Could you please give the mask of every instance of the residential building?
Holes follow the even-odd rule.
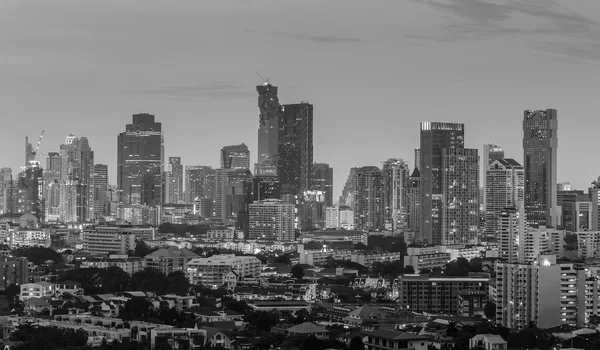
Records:
[[[384,209],[383,186],[383,178],[381,170],[375,166],[365,166],[355,170],[354,185],[355,192],[354,199],[354,217],[356,229],[369,231],[372,230],[380,230],[384,229]]]
[[[257,163],[255,166],[255,176],[277,176],[278,160],[279,125],[281,113],[281,108],[278,97],[278,88],[270,84],[267,79],[263,84],[256,87],[258,94],[258,105],[260,113],[259,118]]]
[[[325,200],[325,194],[321,191],[314,191],[304,191],[297,209],[298,209],[298,215],[299,227],[301,231],[312,231],[316,229],[319,230],[323,229],[325,224],[325,209],[326,205]]]
[[[595,231],[600,231],[600,176],[597,180],[593,181],[591,187],[589,191],[591,203],[591,225],[590,230]]]
[[[311,179],[312,183],[311,188],[312,190],[321,191],[324,193],[326,206],[329,207],[333,206],[333,168],[329,164],[325,163],[314,163],[312,166],[312,172]]]
[[[249,205],[249,239],[267,239],[281,241],[290,241],[294,239],[295,229],[295,206],[276,199],[269,199],[253,203]]]
[[[383,187],[384,224],[386,229],[394,231],[404,231],[407,227],[407,208],[408,204],[407,197],[407,190],[409,183],[409,171],[408,164],[401,159],[392,158],[384,162],[382,167]]]
[[[128,254],[129,251],[135,249],[135,243],[136,239],[143,240],[149,240],[154,239],[155,229],[151,227],[140,227],[121,225],[123,226],[97,226],[84,229],[82,233],[83,245],[83,250],[93,254]]]
[[[107,256],[91,256],[82,261],[80,267],[83,268],[95,268],[104,269],[115,266],[120,268],[131,276],[137,272],[142,271],[146,267],[146,263],[143,258],[132,256],[131,257],[126,254],[111,254]]]
[[[420,171],[416,166],[409,178],[409,182],[407,192],[407,202],[408,226],[408,230],[412,232],[419,232],[420,229],[421,213],[420,195],[421,187]]]
[[[328,230],[326,231],[318,231],[303,233],[300,238],[303,243],[313,242],[351,242],[354,244],[363,243],[361,244],[368,245],[368,233],[362,231],[340,230]]]
[[[410,333],[387,329],[379,329],[379,330],[364,332],[365,340],[365,349],[370,350],[428,350],[433,338],[431,337],[417,335]]]
[[[285,330],[286,335],[293,336],[308,337],[313,336],[320,339],[329,339],[329,335],[330,331],[311,322],[306,322],[299,324]]]
[[[596,258],[600,257],[600,231],[581,231],[576,233],[578,240],[578,256],[584,260],[589,259]]]
[[[522,166],[513,159],[505,158],[500,158],[491,161],[486,167],[486,171],[485,175],[486,179],[485,192],[486,203],[485,207],[485,233],[490,236],[497,237],[499,230],[498,224],[500,213],[506,208],[516,207],[518,203],[523,203],[524,199],[524,170]]]
[[[508,346],[507,341],[502,338],[502,337],[498,335],[488,334],[478,334],[469,340],[469,348],[482,348],[486,350],[507,350]]]
[[[55,287],[54,283],[46,282],[38,282],[36,283],[25,283],[20,285],[20,300],[22,301],[33,298],[52,298],[55,294]]]
[[[333,207],[329,207],[325,208],[325,229],[332,228],[339,228],[338,224],[339,220],[338,217],[339,213],[338,208],[340,207],[335,206]]]
[[[313,105],[306,102],[302,102],[297,104],[288,104],[281,107],[281,112],[279,115],[279,122],[277,166],[277,174],[281,183],[283,193],[287,194],[298,195],[302,194],[306,190],[310,190],[312,185],[311,181],[313,161]]]
[[[164,175],[164,203],[175,204],[179,204],[184,202],[183,183],[183,166],[181,163],[181,157],[169,157],[168,162],[168,169]]]
[[[356,179],[356,173],[359,168],[355,167],[351,168],[342,192],[342,194],[339,199],[339,206],[348,206],[353,209],[355,204],[356,184],[355,177]]]
[[[519,256],[519,239],[525,235],[525,222],[523,206],[518,203],[519,207],[517,208],[505,208],[499,213],[498,226],[498,238],[499,252],[498,256],[510,263],[517,263]]]
[[[209,199],[213,201],[216,197],[216,170],[209,166],[203,166],[199,165],[197,166],[186,166],[185,171],[186,183],[185,187],[186,201],[188,203],[193,203],[197,199]]]
[[[243,143],[239,145],[226,146],[221,149],[221,168],[225,169],[242,170],[250,170],[250,152],[247,146]]]
[[[104,164],[94,164],[93,173],[93,214],[92,218],[95,219],[102,217],[109,214],[107,191],[108,191],[108,166]]]
[[[0,290],[5,290],[9,285],[14,284],[21,285],[27,283],[29,280],[29,273],[28,262],[27,258],[0,256],[0,274],[3,278],[0,282]]]
[[[493,144],[484,144],[483,147],[482,163],[483,171],[483,175],[481,179],[481,185],[483,190],[483,194],[482,201],[483,208],[487,208],[487,195],[486,197],[487,189],[487,179],[486,172],[490,164],[495,160],[504,158],[504,150],[498,146]]]
[[[592,229],[593,211],[592,201],[588,194],[578,193],[572,193],[566,195],[562,198],[561,207],[562,212],[561,217],[562,228],[568,232],[586,231]]]
[[[415,272],[418,273],[423,270],[427,269],[431,271],[435,268],[441,269],[445,267],[451,260],[451,254],[444,252],[439,251],[435,252],[430,252],[413,255],[408,255],[404,256],[404,266],[412,266]]]
[[[557,227],[560,223],[560,211],[557,205],[557,173],[558,129],[557,112],[554,108],[545,110],[528,110],[524,111],[523,128],[524,135],[523,140],[525,179],[525,210],[527,219],[530,226],[537,225],[544,225],[548,227]]]
[[[59,208],[61,221],[71,223],[90,221],[93,217],[94,207],[93,171],[94,173],[94,153],[91,149],[87,137],[76,137],[71,134],[66,137],[64,144],[60,145],[60,154],[62,163],[60,169],[60,204]]]
[[[464,124],[437,122],[422,122],[420,134],[420,163],[419,167],[421,183],[420,200],[421,209],[420,240],[435,244],[441,244],[444,237],[443,231],[444,221],[443,213],[445,204],[444,197],[448,201],[455,199],[444,196],[444,178],[443,173],[444,165],[443,161],[445,149],[464,149]],[[477,152],[470,152],[475,154],[469,156],[470,161]],[[468,191],[478,190],[478,183],[475,188]],[[458,156],[452,158],[457,161]],[[452,155],[451,151],[447,153],[448,155]],[[471,160],[469,168],[473,165]]]
[[[134,205],[161,205],[163,201],[163,155],[164,151],[162,129],[161,123],[155,121],[155,116],[150,114],[134,114],[132,124],[127,124],[125,132],[120,133],[118,137],[117,184],[120,195],[119,203]]]
[[[254,256],[236,256],[232,254],[214,255],[208,258],[195,258],[187,262],[186,267],[186,272],[191,284],[200,284],[204,286],[209,286],[216,289],[224,285],[236,285],[238,280],[245,277],[258,278],[261,272],[261,262]]]
[[[166,275],[176,271],[181,271],[185,272],[187,263],[192,260],[200,257],[200,256],[186,249],[179,249],[175,247],[171,247],[167,249],[160,249],[145,256],[144,258],[146,265],[146,267],[158,269]]]

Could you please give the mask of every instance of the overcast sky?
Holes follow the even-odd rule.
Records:
[[[35,143],[42,129],[46,130],[40,153],[55,152],[68,134],[88,137],[98,163],[108,164],[112,183],[116,182],[117,135],[137,112],[153,113],[164,126],[166,156],[181,156],[184,165],[218,165],[221,146],[246,142],[256,160],[258,116],[256,85],[262,83],[255,70],[279,87],[281,103],[308,101],[314,105],[314,161],[331,163],[335,176],[335,196],[339,195],[351,166],[378,165],[389,157],[405,158],[414,167],[413,149],[419,145],[419,121],[465,122],[467,147],[481,149],[484,143],[495,143],[506,149],[506,155],[522,162],[522,127],[523,109],[558,109],[559,129],[558,180],[570,182],[583,189],[600,174],[598,157],[600,61],[600,1],[476,0],[238,0],[163,0],[0,0],[0,166],[13,167],[15,172],[24,162],[24,138],[27,134]]]

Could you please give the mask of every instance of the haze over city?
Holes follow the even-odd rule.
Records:
[[[59,1],[3,1],[0,23],[0,94],[2,126],[0,130],[1,164],[16,169],[22,166],[24,135],[35,141],[42,129],[46,130],[40,153],[54,152],[69,133],[87,137],[96,154],[96,162],[108,164],[112,184],[116,181],[116,137],[134,113],[153,113],[164,126],[166,156],[181,156],[184,165],[203,164],[218,166],[220,147],[243,142],[250,147],[253,164],[256,159],[258,110],[255,87],[262,82],[254,71],[258,71],[278,87],[282,103],[308,101],[314,105],[314,162],[328,162],[334,169],[335,196],[339,195],[351,166],[378,165],[389,157],[405,158],[413,168],[413,149],[419,146],[419,121],[464,122],[466,147],[481,149],[484,143],[496,143],[505,149],[507,156],[522,161],[522,110],[556,108],[559,116],[558,182],[569,181],[577,188],[586,188],[600,173],[600,166],[588,161],[596,156],[593,145],[600,52],[600,25],[590,14],[600,12],[600,4],[593,1],[518,1],[498,2],[476,1],[224,1],[212,2],[178,1],[176,5],[162,1],[92,1],[79,2]]]

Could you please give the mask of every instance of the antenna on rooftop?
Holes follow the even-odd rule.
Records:
[[[263,78],[263,77],[257,70],[256,73],[261,79],[262,81],[263,79],[263,85],[267,85],[270,84],[269,77],[265,78],[267,79]]]

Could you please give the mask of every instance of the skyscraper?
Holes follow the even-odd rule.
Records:
[[[486,208],[487,199],[486,196],[487,191],[486,188],[487,179],[486,178],[486,172],[490,163],[495,160],[504,158],[504,150],[498,146],[493,144],[484,144],[483,149],[483,161],[482,159],[483,174],[481,179],[483,192],[481,197],[482,199],[483,208]]]
[[[183,196],[183,166],[181,163],[181,157],[169,157],[169,167],[165,177],[165,192],[164,197],[165,199],[165,203],[178,204],[182,203],[184,199]]]
[[[200,199],[205,198],[214,200],[216,196],[216,182],[215,178],[216,174],[215,169],[209,166],[198,165],[198,166],[185,166],[186,178],[186,198],[187,203],[194,203],[194,199]]]
[[[93,180],[94,188],[93,186],[94,195],[94,213],[93,218],[101,217],[107,214],[108,199],[107,195],[108,187],[108,166],[104,164],[94,164],[94,171],[93,175],[94,181]]]
[[[354,198],[355,202],[354,211],[355,225],[358,230],[363,230],[367,231],[384,229],[384,211],[383,178],[381,170],[375,166],[366,166],[357,169],[356,174],[354,179],[355,183],[355,194]]]
[[[442,207],[442,244],[446,245],[459,244],[473,244],[478,233],[479,225],[479,158],[477,149],[453,148],[444,148],[442,154],[442,196],[444,203]]]
[[[524,114],[523,127],[524,136],[523,141],[525,177],[525,207],[526,217],[530,225],[544,225],[550,227],[557,227],[560,215],[560,210],[557,206],[557,155],[558,141],[557,132],[558,128],[557,111],[553,109],[544,110],[526,110]]]
[[[31,161],[33,161],[35,160],[35,156],[33,147],[31,143],[30,144],[27,135],[25,138],[25,162],[24,166],[26,166],[30,165]]]
[[[277,176],[255,176],[253,180],[253,197],[254,201],[260,201],[268,199],[281,199],[281,187]]]
[[[58,221],[60,217],[60,199],[61,177],[62,158],[58,152],[49,152],[47,157],[46,168],[43,173],[44,179],[45,191],[44,195],[45,201],[45,215],[47,221]]]
[[[354,211],[354,206],[355,202],[354,198],[355,194],[355,187],[356,183],[355,181],[356,173],[359,168],[354,167],[350,169],[349,174],[343,189],[342,194],[339,200],[339,206],[350,206]]]
[[[443,191],[443,179],[442,175],[443,165],[443,150],[449,148],[456,148],[460,149],[464,148],[464,124],[437,122],[422,122],[420,134],[420,149],[421,159],[419,169],[421,177],[421,212],[420,239],[435,244],[441,244],[443,236],[442,232],[443,226],[443,220],[442,216],[444,200]]]
[[[250,170],[250,152],[247,146],[243,143],[239,145],[226,146],[221,149],[221,168],[238,170],[239,169],[246,170]]]
[[[409,181],[407,197],[408,201],[407,214],[408,212],[408,227],[409,231],[415,232],[419,232],[421,212],[420,199],[421,182],[419,169],[416,166],[415,168],[410,176]]]
[[[421,149],[419,148],[415,148],[414,153],[414,158],[415,156],[414,163],[414,168],[419,168],[421,163]]]
[[[333,205],[333,168],[328,165],[330,164],[322,163],[314,163],[312,167],[312,174],[311,178],[312,184],[312,189],[323,192],[325,196],[325,202],[328,207]]]
[[[77,137],[71,134],[66,137],[64,144],[60,146],[61,167],[60,165],[60,197],[59,212],[60,220],[67,223],[84,222],[92,219],[94,210],[93,188],[94,153],[90,147],[87,137]]]
[[[498,232],[498,223],[500,213],[506,208],[516,207],[518,203],[524,202],[524,167],[513,159],[505,158],[501,158],[492,161],[486,168],[486,177],[487,181],[485,197],[486,199],[486,205],[485,210],[486,214],[485,229],[485,234],[495,236]]]
[[[277,199],[267,199],[269,200],[260,201],[249,205],[249,239],[265,239],[281,241],[290,241],[294,239],[295,233],[294,229],[295,213],[295,206]]]
[[[407,229],[407,190],[409,182],[409,169],[407,163],[400,159],[391,158],[384,162],[382,167],[383,183],[384,207],[384,223],[386,228],[394,231]]]
[[[311,180],[313,160],[313,105],[304,102],[297,104],[283,105],[279,123],[278,154],[277,173],[279,177],[283,193],[297,195],[301,195],[305,190],[309,190],[311,186]]]
[[[258,105],[260,112],[259,118],[258,141],[258,148],[257,163],[255,166],[255,175],[260,176],[270,175],[272,176],[277,175],[277,168],[279,124],[279,120],[281,112],[278,96],[278,88],[267,81],[256,88],[259,95],[258,100]]]
[[[117,184],[120,195],[120,203],[127,205],[160,205],[162,201],[162,191],[163,143],[161,123],[155,121],[155,116],[148,114],[135,114],[132,124],[127,124],[125,132],[120,133],[118,137]]]

